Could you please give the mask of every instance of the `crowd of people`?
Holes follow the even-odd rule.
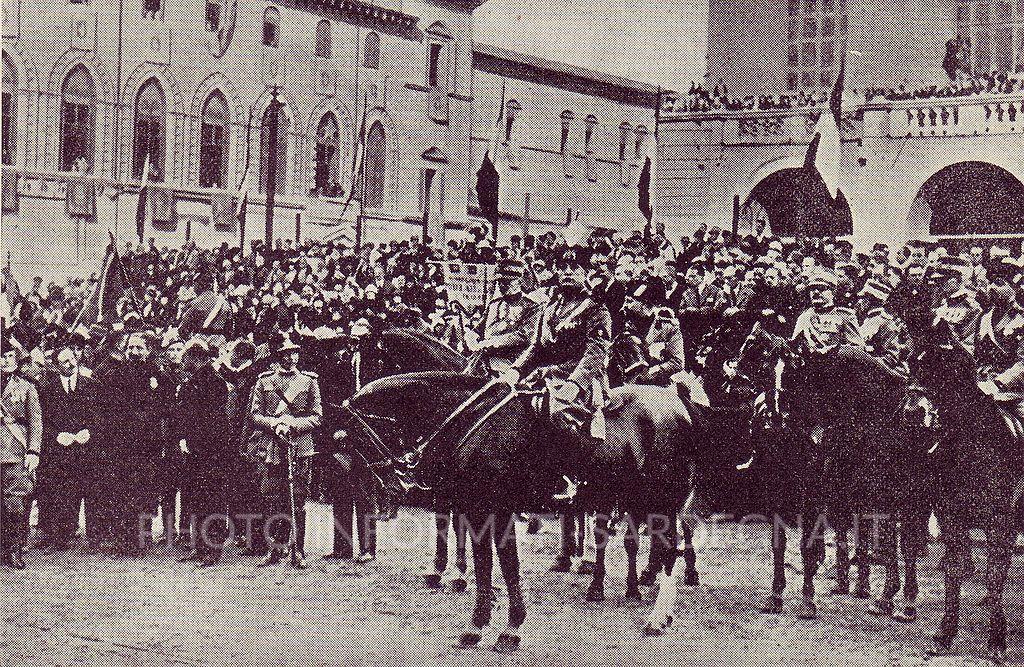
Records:
[[[826,107],[829,102],[829,92],[810,92],[800,91],[789,94],[731,97],[725,83],[721,81],[710,90],[692,81],[686,96],[667,92],[662,99],[663,110],[669,112],[710,112],[714,111],[777,110]],[[1024,75],[993,71],[973,76],[961,76],[947,85],[933,85],[916,89],[907,89],[906,85],[894,88],[872,87],[859,92],[855,89],[848,92],[850,98],[864,102],[922,100],[964,97],[982,95],[997,95],[1024,92]]]
[[[92,546],[142,554],[152,534],[140,517],[162,518],[164,539],[188,546],[181,558],[212,566],[236,526],[245,526],[243,544],[267,566],[283,559],[283,545],[294,545],[293,563],[302,564],[305,498],[321,492],[336,505],[336,542],[330,557],[373,559],[375,552],[372,481],[334,439],[338,406],[361,386],[360,344],[391,326],[435,337],[469,358],[468,371],[551,388],[551,421],[568,430],[594,429],[607,387],[625,383],[671,384],[681,372],[699,376],[707,370],[703,342],[727,321],[762,321],[810,352],[824,353],[840,344],[859,345],[895,372],[907,375],[911,342],[901,318],[914,307],[947,324],[960,343],[974,352],[991,393],[1019,392],[1024,376],[1024,251],[1017,240],[959,244],[915,240],[894,249],[880,243],[863,253],[843,238],[782,238],[703,227],[676,241],[657,225],[628,233],[598,228],[585,239],[566,240],[550,232],[497,245],[479,228],[466,240],[441,247],[413,240],[351,248],[338,242],[255,244],[251,251],[126,245],[118,255],[127,286],[101,339],[80,317],[101,277],[44,286],[40,279],[15,299],[5,335],[2,372],[4,419],[0,440],[5,516],[2,535],[4,563],[23,568],[29,505],[38,502],[41,543],[60,550],[75,540],[80,504],[85,503],[85,537]],[[450,294],[441,262],[495,263],[493,297],[476,307]],[[327,344],[318,375],[307,368],[309,345]],[[321,484],[309,487],[318,469]]]

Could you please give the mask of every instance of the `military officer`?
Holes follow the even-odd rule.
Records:
[[[992,306],[980,319],[975,351],[979,364],[979,379],[984,390],[991,394],[1024,394],[1024,304],[1024,276],[1014,260],[1005,260],[990,264],[987,272],[990,283],[989,293]]]
[[[470,345],[473,352],[466,373],[485,375],[497,374],[507,369],[510,365],[527,346],[539,308],[539,303],[523,293],[522,283],[524,271],[523,263],[513,260],[504,260],[497,265],[495,278],[498,295],[488,304],[483,337],[474,345]]]
[[[862,306],[864,317],[860,325],[859,332],[865,344],[866,351],[879,360],[889,369],[903,375],[908,375],[909,340],[905,325],[887,310],[886,305],[893,291],[892,285],[886,280],[872,278],[867,281],[859,294],[859,300]]]
[[[971,263],[959,257],[945,256],[933,268],[929,280],[938,287],[933,310],[933,326],[945,321],[955,337],[964,347],[973,352],[976,341],[982,310],[976,299],[975,293],[966,284],[973,272]]]
[[[318,379],[315,373],[299,371],[298,366],[300,348],[284,335],[277,335],[271,348],[275,364],[274,368],[259,377],[252,392],[250,414],[254,429],[249,445],[250,450],[260,461],[260,482],[266,505],[266,529],[270,543],[268,553],[260,565],[267,566],[278,563],[284,557],[289,539],[290,522],[280,520],[295,511],[296,552],[291,564],[304,568],[303,551],[305,528],[305,504],[309,491],[311,460],[315,452],[312,432],[320,426],[323,414]],[[291,463],[291,480],[289,473],[289,459]],[[294,509],[291,504],[294,493]]]
[[[24,569],[23,552],[28,535],[28,521],[26,499],[33,491],[35,469],[38,465],[42,438],[42,415],[36,387],[18,374],[21,363],[28,358],[16,342],[7,339],[0,364],[0,411],[2,418],[0,429],[0,487],[3,514],[0,518],[0,558],[3,565],[17,569]]]
[[[807,284],[811,305],[798,318],[791,340],[806,351],[821,353],[829,351],[841,345],[846,344],[864,347],[864,343],[860,333],[856,315],[852,309],[835,305],[835,294],[838,281],[832,272],[820,270],[813,273],[808,279]]]

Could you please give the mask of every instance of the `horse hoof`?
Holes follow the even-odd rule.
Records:
[[[601,602],[605,600],[604,589],[602,585],[591,585],[588,589],[585,600],[589,602]]]
[[[896,610],[893,614],[893,618],[897,621],[903,623],[914,623],[917,619],[917,614],[916,607],[911,606],[907,606],[902,609]]]
[[[519,647],[521,639],[519,636],[505,633],[502,633],[497,639],[492,649],[494,652],[501,653],[508,653],[515,652]]]
[[[699,583],[699,577],[697,571],[687,571],[684,575],[684,585],[690,587],[696,587]]]
[[[936,637],[931,642],[925,650],[925,653],[930,656],[946,656],[950,654],[951,650],[951,641]]]
[[[1003,665],[1006,661],[1006,652],[1005,648],[997,647],[990,647],[986,655],[987,660],[994,665]]]
[[[660,636],[664,634],[667,628],[671,626],[673,620],[671,616],[666,616],[661,622],[656,624],[650,621],[646,626],[643,633],[646,636]]]
[[[434,574],[429,574],[424,577],[425,586],[430,589],[440,589],[442,586],[442,579],[440,574],[432,573]]]
[[[628,587],[625,593],[625,597],[627,600],[642,601],[642,595],[640,589],[636,586]]]
[[[567,557],[558,557],[549,568],[548,572],[569,572],[571,569],[571,560]]]
[[[596,566],[595,562],[583,560],[577,568],[577,573],[583,575],[592,575]]]
[[[892,614],[894,606],[892,600],[880,599],[876,599],[869,604],[867,610],[869,614],[876,616],[888,616]]]
[[[642,586],[653,586],[656,581],[657,576],[657,572],[654,570],[648,570],[643,571],[640,575],[638,580],[638,584]]]
[[[845,595],[849,594],[849,583],[837,582],[833,587],[833,588],[828,591],[828,595],[832,596],[836,596]]]
[[[817,613],[816,605],[811,600],[803,600],[797,610],[797,618],[805,620],[812,620],[816,619]]]
[[[461,593],[466,591],[468,586],[467,581],[461,578],[457,578],[451,581],[451,586],[453,591]]]
[[[464,632],[460,637],[458,646],[465,648],[468,648],[477,646],[481,640],[481,634],[478,632]]]
[[[783,610],[783,602],[781,598],[773,596],[768,599],[768,600],[760,609],[761,612],[767,614],[780,614]]]
[[[871,595],[869,586],[859,586],[855,590],[853,594],[855,598],[862,599],[870,599]]]

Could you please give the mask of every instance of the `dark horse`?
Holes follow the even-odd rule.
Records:
[[[1003,663],[1006,650],[1006,620],[1003,603],[1004,589],[1016,536],[1024,527],[1024,447],[1020,439],[1020,420],[1007,412],[977,387],[975,358],[949,333],[948,328],[941,326],[933,330],[912,331],[915,345],[912,370],[937,410],[941,437],[929,457],[935,471],[936,509],[946,549],[944,615],[929,652],[938,655],[948,654],[959,628],[959,611],[964,565],[970,556],[971,544],[968,530],[976,527],[985,531],[987,545],[986,604],[989,610],[988,654],[992,662]]]
[[[924,443],[909,436],[904,412],[907,379],[886,368],[862,349],[844,345],[826,354],[795,355],[787,341],[755,325],[741,352],[738,367],[740,374],[766,379],[764,399],[752,425],[762,448],[752,459],[757,466],[770,469],[769,478],[787,477],[790,483],[776,507],[777,516],[773,522],[773,592],[763,611],[780,612],[785,581],[786,523],[798,522],[802,530],[803,598],[797,615],[807,619],[816,617],[813,578],[824,556],[824,527],[831,526],[836,534],[837,577],[832,594],[849,594],[849,532],[854,531],[859,581],[854,592],[859,597],[870,597],[869,545],[873,544],[886,569],[886,586],[868,610],[878,614],[894,613],[893,598],[900,588],[895,531],[899,525],[905,575],[903,605],[893,615],[900,621],[915,620],[917,590],[916,563],[921,535],[918,528],[921,511],[924,451],[916,451]]]
[[[514,514],[545,507],[569,459],[589,459],[587,492],[576,499],[581,508],[607,512],[615,506],[632,517],[643,517],[652,526],[657,519],[667,545],[660,552],[659,589],[646,632],[661,633],[672,623],[677,587],[677,516],[690,492],[697,437],[686,408],[672,389],[649,386],[627,386],[612,391],[621,393],[622,408],[608,419],[608,438],[599,446],[555,431],[533,411],[532,397],[482,378],[457,373],[431,372],[387,377],[363,388],[348,403],[356,445],[363,448],[365,457],[391,463],[402,454],[389,449],[367,415],[386,416],[392,427],[404,431],[401,441],[411,447],[421,435],[439,427],[468,397],[485,388],[505,387],[484,420],[473,414],[459,441],[440,453],[443,469],[440,490],[464,516],[472,537],[476,584],[476,600],[470,623],[459,641],[464,646],[476,645],[491,618],[493,598],[491,582],[493,563],[492,549],[496,549],[509,597],[509,624],[496,641],[495,651],[514,650],[519,644],[518,630],[525,619],[526,609],[521,591]],[[627,531],[627,595],[639,598],[636,559],[638,543],[636,531]],[[603,543],[599,535],[593,587],[604,585]],[[692,569],[692,551],[685,560]]]

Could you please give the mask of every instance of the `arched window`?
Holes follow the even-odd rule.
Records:
[[[229,113],[226,101],[221,91],[214,91],[207,99],[202,110],[201,123],[200,170],[200,187],[224,188],[227,180],[227,163],[229,136]]]
[[[585,120],[585,135],[584,140],[585,153],[592,153],[592,148],[591,146],[594,130],[597,124],[597,120],[595,116],[591,115],[588,115]]]
[[[134,130],[133,173],[135,179],[141,178],[147,158],[150,164],[150,180],[164,180],[166,103],[164,92],[156,79],[149,79],[142,85],[136,100]]]
[[[382,208],[384,204],[386,173],[386,139],[384,129],[380,123],[376,122],[371,126],[366,139],[365,151],[363,189],[363,203],[366,208]]]
[[[643,158],[645,155],[645,145],[648,133],[648,131],[646,127],[642,125],[638,125],[635,130],[635,148],[634,152],[637,159]]]
[[[619,148],[618,158],[620,162],[624,162],[626,159],[627,148],[632,130],[631,124],[627,122],[620,123]]]
[[[314,176],[316,192],[330,196],[341,196],[339,181],[340,160],[339,147],[339,127],[335,115],[329,112],[322,117],[317,129],[316,140],[315,172]]]
[[[286,181],[288,136],[290,127],[289,120],[284,110],[284,105],[280,104],[277,108],[276,119],[276,134],[277,148],[275,158],[275,193],[283,194]],[[271,151],[271,135],[275,120],[274,105],[270,105],[264,113],[261,125],[261,158],[260,163],[261,167],[260,192],[267,192],[268,176]]]
[[[15,164],[16,144],[18,84],[16,70],[12,61],[6,52],[2,52],[2,59],[3,70],[2,75],[2,109],[0,109],[2,124],[1,130],[2,138],[2,165],[11,165]]]
[[[374,32],[370,32],[365,36],[364,49],[364,54],[363,63],[365,67],[373,69],[379,69],[380,47],[380,36]]]
[[[567,153],[569,133],[574,116],[573,111],[566,110],[561,113],[561,126],[560,151],[563,155]]]
[[[326,19],[318,22],[316,29],[315,40],[315,57],[327,59],[332,58],[332,46],[331,23]]]
[[[454,77],[453,40],[447,28],[442,24],[436,23],[426,30],[428,40],[427,49],[427,85],[432,88],[439,88],[443,90],[450,90]]]
[[[64,80],[61,95],[61,132],[60,170],[85,172],[90,170],[93,162],[95,102],[95,88],[93,79],[85,66],[77,65]]]
[[[280,12],[276,7],[270,6],[265,9],[263,20],[263,30],[262,41],[264,45],[272,47],[278,47],[280,34]]]
[[[513,99],[508,101],[506,105],[504,139],[506,143],[510,142],[514,123],[522,108],[519,102]]]

